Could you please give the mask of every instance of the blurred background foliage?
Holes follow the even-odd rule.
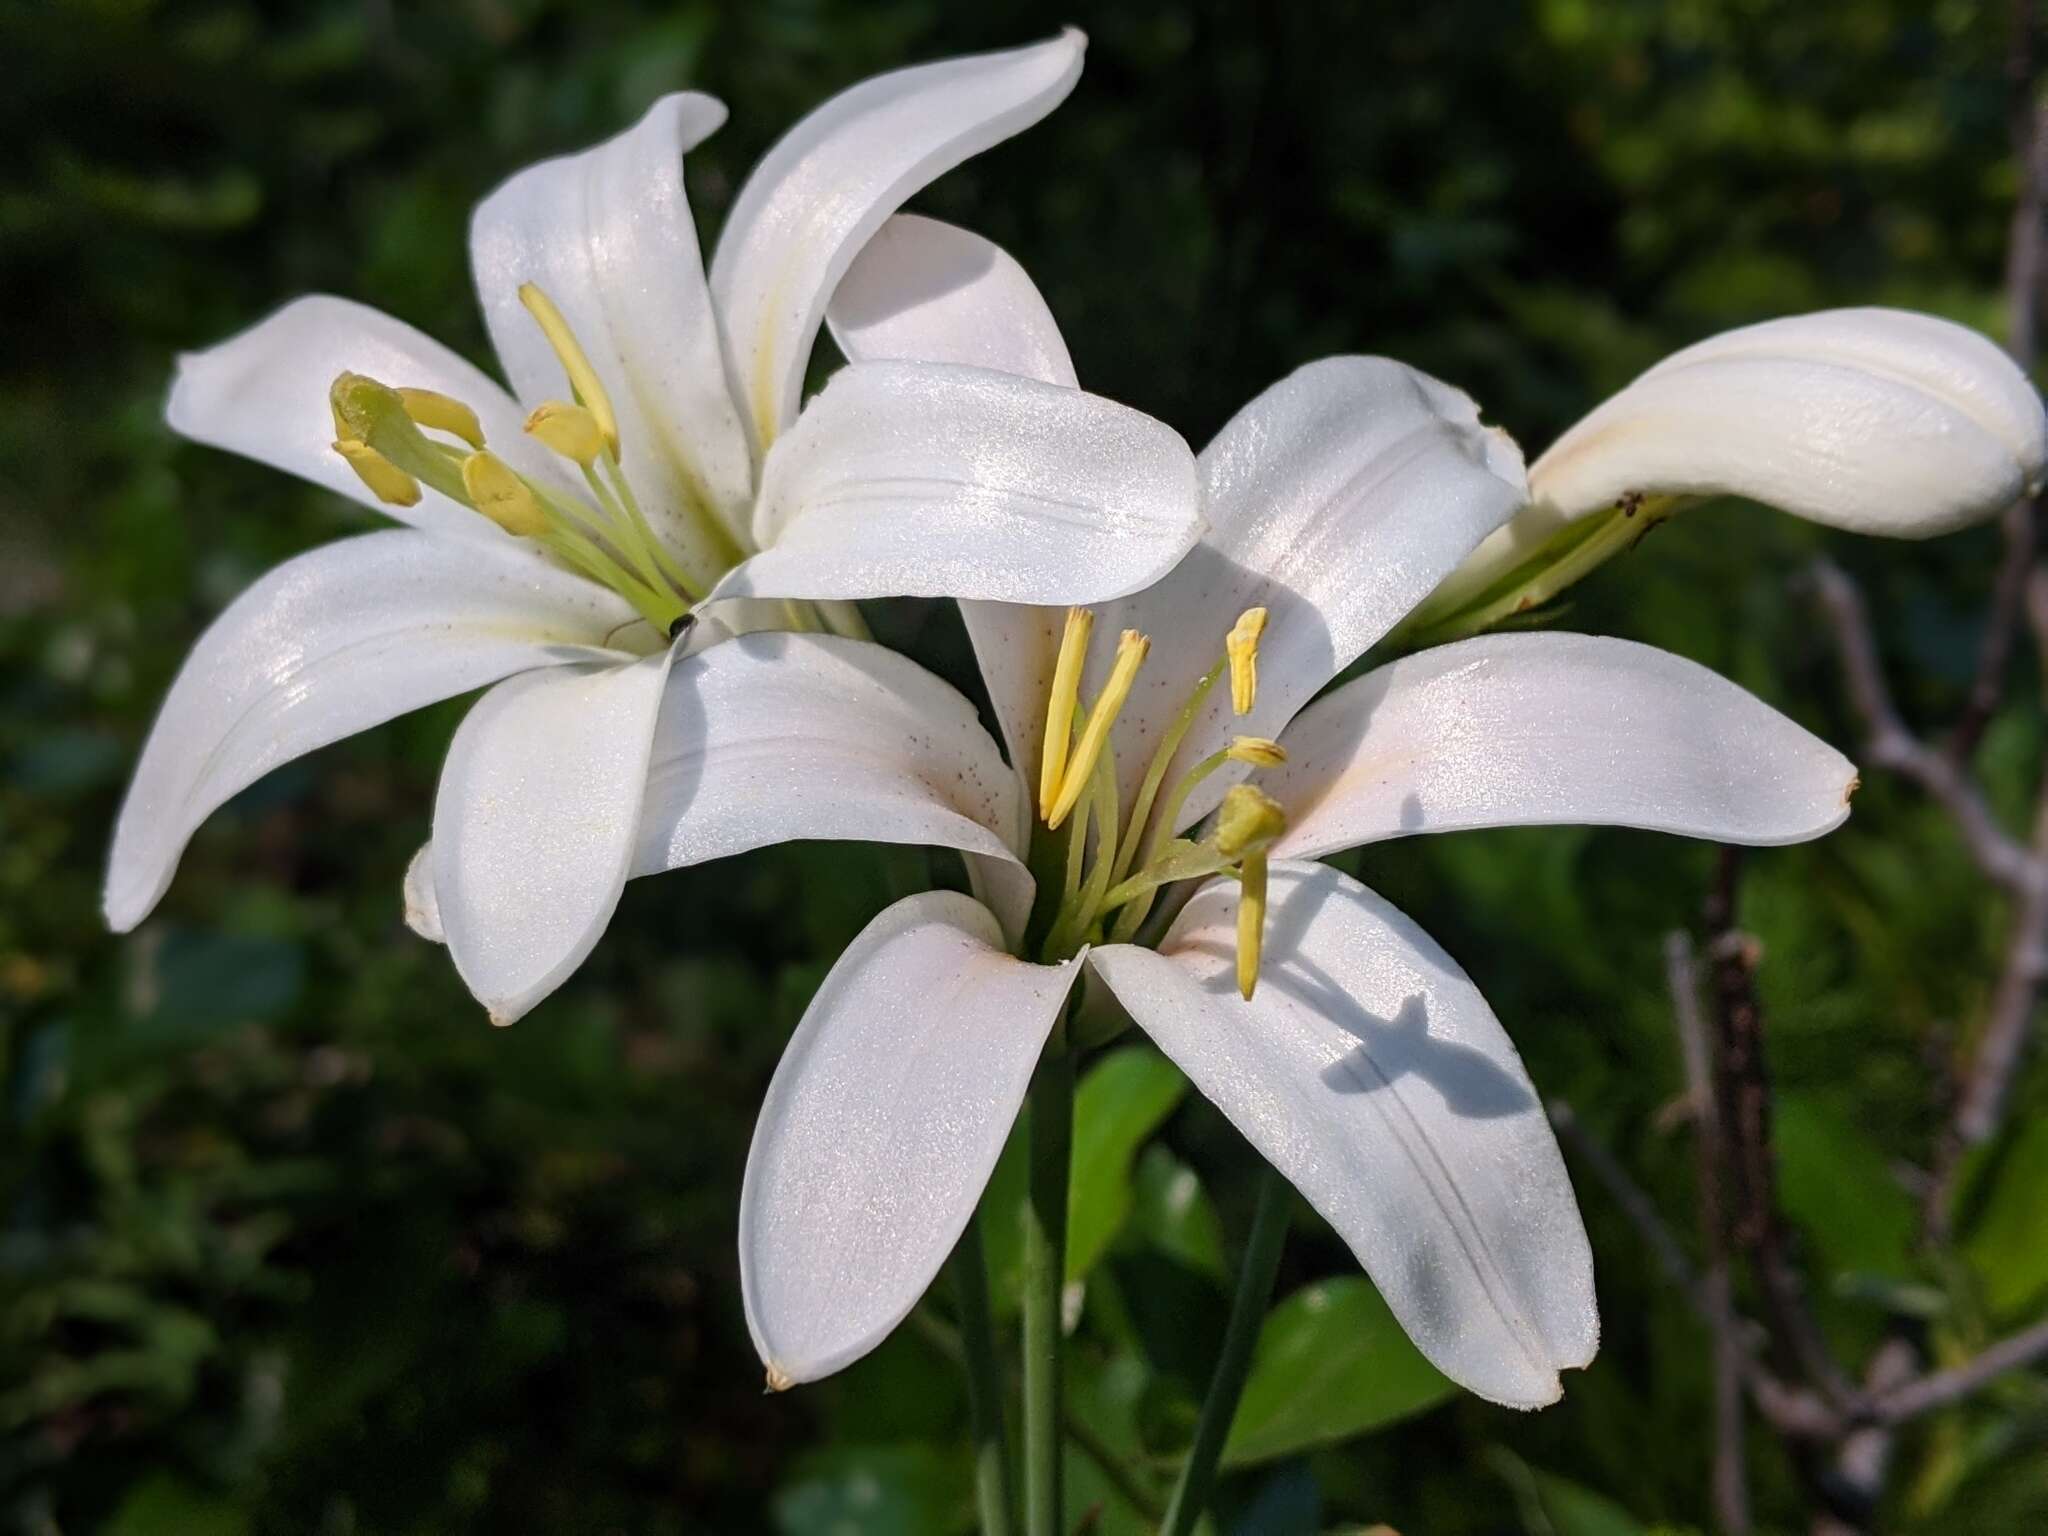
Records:
[[[1197,443],[1273,378],[1329,351],[1390,352],[1465,386],[1530,449],[1661,353],[1721,326],[1830,303],[1905,303],[1996,331],[2004,230],[2017,176],[2007,146],[2003,7],[1978,0],[1564,0],[1070,6],[894,0],[0,1],[0,335],[0,1521],[20,1533],[684,1532],[950,1536],[971,1520],[962,1403],[942,1304],[841,1379],[765,1399],[738,1305],[733,1233],[744,1150],[766,1075],[829,958],[886,902],[952,873],[922,851],[808,845],[636,883],[595,960],[527,1022],[492,1032],[439,951],[404,931],[397,894],[459,706],[433,709],[275,774],[211,820],[154,920],[117,942],[97,918],[98,873],[124,776],[181,655],[210,616],[270,563],[367,520],[295,481],[171,439],[158,415],[171,361],[310,289],[368,300],[488,360],[464,265],[469,206],[513,168],[615,132],[664,90],[710,89],[734,115],[689,166],[697,217],[712,230],[750,163],[800,112],[871,72],[1084,24],[1093,39],[1079,91],[1050,121],[944,179],[917,206],[997,238],[1038,277],[1089,386],[1159,414]],[[1938,1359],[2013,1329],[2048,1300],[2048,1084],[2037,1066],[1968,1199],[1956,1253],[1930,1263],[1896,1170],[1926,1157],[1944,1065],[1981,1010],[2003,925],[1941,820],[1881,780],[1833,839],[1752,859],[1746,891],[1783,1103],[1785,1189],[1827,1327],[1847,1346],[1910,1314]],[[1259,1367],[1232,1441],[1225,1529],[1281,1536],[1387,1522],[1406,1532],[1596,1536],[1705,1528],[1707,1385],[1704,1336],[1604,1192],[1575,1168],[1599,1263],[1605,1347],[1558,1408],[1523,1417],[1455,1395],[1408,1350],[1337,1243],[1301,1211]],[[1531,1065],[1691,1238],[1690,1145],[1666,1114],[1683,1083],[1658,961],[1663,932],[1696,921],[1711,851],[1641,834],[1557,829],[1393,844],[1353,863],[1472,970]],[[1073,1481],[1104,1532],[1137,1530],[1197,1403],[1251,1189],[1242,1144],[1159,1059],[1123,1042],[1083,1096]],[[1988,529],[1909,549],[1830,538],[1754,507],[1689,515],[1576,591],[1569,624],[1668,645],[1730,674],[1845,747],[1855,740],[1815,619],[1789,578],[1823,541],[1867,583],[1908,712],[1940,720],[1966,684],[1997,541]],[[1986,1533],[2048,1526],[2048,1382],[2033,1376],[1914,1429],[1885,1528]],[[1980,760],[2004,813],[2025,817],[2044,728],[2030,682],[1994,723]],[[874,613],[880,632],[972,687],[957,619],[932,604]],[[1767,1528],[1803,1519],[1785,1459],[1759,1435],[1756,1497]]]

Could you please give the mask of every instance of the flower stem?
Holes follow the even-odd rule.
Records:
[[[1268,1163],[1262,1169],[1255,1212],[1220,1353],[1199,1418],[1194,1439],[1160,1527],[1162,1536],[1188,1536],[1204,1511],[1215,1481],[1216,1469],[1250,1369],[1253,1352],[1274,1283],[1288,1225],[1288,1184]]]
[[[986,1265],[978,1212],[969,1222],[955,1250],[953,1262],[968,1392],[970,1423],[975,1449],[976,1490],[982,1536],[1008,1536],[1012,1528],[1010,1474],[1002,1410],[1003,1382],[995,1351],[989,1303]]]
[[[1026,1529],[1029,1536],[1065,1536],[1062,1505],[1061,1382],[1062,1304],[1075,1066],[1066,1041],[1064,1021],[1054,1032],[1034,1076],[1030,1092],[1029,1187],[1023,1255],[1023,1387]]]

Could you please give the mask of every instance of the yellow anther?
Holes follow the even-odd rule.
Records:
[[[1039,793],[1040,814],[1051,826],[1052,810],[1060,795],[1070,750],[1073,718],[1094,620],[1091,610],[1076,607],[1068,610],[1052,683],[1042,753]]]
[[[1148,638],[1135,630],[1122,631],[1111,674],[1091,709],[1088,722],[1064,771],[1059,794],[1045,822],[1049,830],[1056,830],[1081,796],[1105,747],[1117,717],[1128,698],[1151,644]]]
[[[1267,905],[1268,868],[1265,852],[1257,852],[1246,856],[1241,867],[1237,916],[1236,976],[1242,998],[1250,1002],[1255,991],[1262,955],[1263,928]]]
[[[560,311],[549,297],[535,284],[527,282],[517,290],[520,300],[534,318],[564,368],[576,400],[591,412],[608,447],[615,456],[620,445],[617,425],[610,401],[596,372]]]
[[[604,434],[594,413],[583,406],[559,401],[549,401],[539,406],[527,418],[524,430],[554,452],[586,468],[594,462],[606,446]]]
[[[1287,753],[1279,743],[1268,738],[1240,736],[1235,738],[1225,750],[1225,755],[1231,760],[1261,768],[1281,767],[1287,760]]]
[[[472,409],[458,400],[435,391],[400,387],[396,393],[410,419],[419,426],[449,433],[460,438],[472,448],[481,449],[486,442],[480,420]]]
[[[1274,798],[1254,785],[1235,785],[1226,792],[1219,812],[1214,839],[1217,849],[1224,857],[1234,859],[1247,854],[1262,852],[1285,832],[1287,823],[1284,810]]]
[[[1229,664],[1233,712],[1240,717],[1248,714],[1255,705],[1257,686],[1257,654],[1260,638],[1267,624],[1268,610],[1263,607],[1254,607],[1243,612],[1226,638],[1226,648]]]
[[[461,470],[463,485],[476,509],[513,535],[520,537],[537,537],[548,529],[548,521],[544,510],[535,494],[504,461],[489,452],[479,452],[464,459]]]
[[[357,476],[382,503],[403,507],[413,506],[421,499],[421,488],[415,479],[362,441],[343,437],[332,444],[334,450],[346,461]]]

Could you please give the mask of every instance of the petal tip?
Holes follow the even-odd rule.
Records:
[[[765,1373],[765,1394],[777,1394],[786,1392],[798,1384],[796,1379],[779,1365],[771,1361],[766,1364]]]

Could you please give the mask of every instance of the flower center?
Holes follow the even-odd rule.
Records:
[[[1126,818],[1121,813],[1112,731],[1150,651],[1150,639],[1131,629],[1121,634],[1110,674],[1092,702],[1080,698],[1081,677],[1095,618],[1090,610],[1069,609],[1048,699],[1038,795],[1042,879],[1059,891],[1041,946],[1044,960],[1065,959],[1086,943],[1130,941],[1150,913],[1160,888],[1175,882],[1222,874],[1239,880],[1237,977],[1243,997],[1252,997],[1260,962],[1266,899],[1267,851],[1286,829],[1278,803],[1251,783],[1228,790],[1207,838],[1197,841],[1172,835],[1188,795],[1228,761],[1263,769],[1285,763],[1286,753],[1275,741],[1242,735],[1187,769],[1161,801],[1166,773],[1211,690],[1228,672],[1234,715],[1248,715],[1256,700],[1258,646],[1268,617],[1265,608],[1246,609],[1224,639],[1224,653],[1194,686],[1154,751]],[[1064,825],[1068,830],[1063,846],[1050,838]]]
[[[558,308],[536,284],[526,283],[518,294],[563,366],[572,399],[544,402],[529,415],[523,430],[577,468],[589,493],[588,500],[525,476],[488,449],[479,419],[471,407],[435,391],[390,386],[353,372],[336,377],[330,391],[337,451],[381,502],[406,507],[418,502],[423,484],[486,516],[516,537],[532,539],[564,563],[621,596],[662,635],[672,635],[702,594],[651,530],[620,463],[618,421],[599,375]]]

